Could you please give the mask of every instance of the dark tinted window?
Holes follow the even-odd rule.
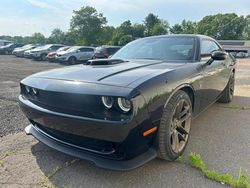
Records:
[[[79,50],[82,52],[93,52],[95,50],[91,48],[80,48]]]
[[[206,54],[204,55],[209,54],[210,54],[214,51],[222,50],[221,49],[214,41],[208,40],[203,40],[201,46],[201,54]]]
[[[53,46],[51,46],[51,50],[57,50],[63,46],[59,46],[55,45]]]
[[[111,55],[112,55],[120,49],[118,48],[107,48],[108,53]]]
[[[117,59],[149,59],[172,60],[192,60],[194,56],[195,42],[195,38],[193,37],[176,37],[172,36],[174,37],[159,37],[139,39],[128,44],[122,48],[116,53],[114,55],[112,58]]]

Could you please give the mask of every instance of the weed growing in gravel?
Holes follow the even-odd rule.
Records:
[[[175,161],[180,163],[183,164],[184,164],[185,161],[184,160],[182,156],[179,156]]]
[[[206,166],[202,160],[200,155],[195,153],[190,153],[189,156],[189,162],[191,165],[192,166],[202,171],[207,178],[224,184],[224,183],[238,188],[250,188],[250,184],[248,180],[248,177],[243,173],[242,172],[240,168],[240,170],[237,179],[234,179],[231,173],[221,174],[216,171],[212,170],[207,170]]]
[[[0,166],[3,167],[4,165],[4,161],[2,160],[0,160]]]
[[[49,183],[49,180],[54,176],[61,170],[64,168],[69,167],[69,166],[74,164],[76,162],[80,160],[76,159],[73,159],[75,160],[68,161],[62,166],[57,166],[52,169],[46,176],[41,179],[40,179],[38,183],[41,184],[47,184],[47,187],[50,188],[55,188],[55,186],[53,184]]]
[[[6,151],[1,154],[0,160],[1,160],[13,154],[13,152],[9,150]]]

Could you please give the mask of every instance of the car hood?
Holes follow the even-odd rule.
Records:
[[[75,53],[73,52],[61,51],[56,53],[59,55],[69,55]]]
[[[103,84],[113,85],[116,86],[129,87],[130,84],[142,78],[155,76],[162,73],[171,71],[178,67],[183,65],[185,63],[174,63],[155,60],[130,60],[123,63],[111,65],[93,65],[95,66],[87,65],[79,65],[62,68],[39,73],[30,76],[30,78],[47,79],[65,80],[77,82],[83,82]]]

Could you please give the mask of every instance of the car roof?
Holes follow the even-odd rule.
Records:
[[[216,40],[210,37],[205,35],[195,34],[170,34],[168,35],[161,35],[155,36],[145,37],[148,38],[158,38],[173,37],[192,37],[201,39],[205,39]]]

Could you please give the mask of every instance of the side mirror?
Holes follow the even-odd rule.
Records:
[[[80,51],[81,50],[76,50],[76,53],[79,53]]]
[[[219,60],[225,60],[227,56],[227,53],[222,51],[214,51],[213,53],[212,51],[211,57],[206,64],[209,65],[210,65],[214,62],[213,61],[217,60],[221,61]]]
[[[214,60],[225,60],[227,55],[228,54],[222,51],[215,51],[211,54],[211,58]]]

